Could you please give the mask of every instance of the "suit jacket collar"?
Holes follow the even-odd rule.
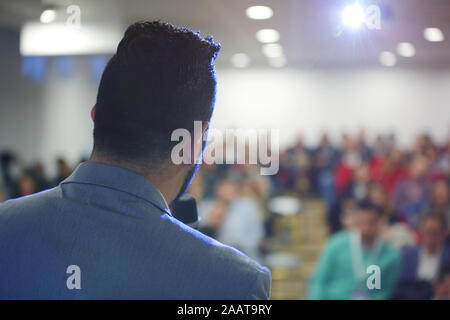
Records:
[[[117,190],[131,194],[149,202],[161,210],[171,215],[168,205],[160,191],[147,179],[145,177],[127,169],[113,165],[90,161],[87,161],[80,164],[68,178],[61,182],[61,184],[73,183],[90,184],[102,186],[108,188]]]

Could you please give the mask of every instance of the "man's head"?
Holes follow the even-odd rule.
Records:
[[[442,246],[445,241],[447,224],[444,216],[437,214],[431,213],[424,216],[422,222],[423,244],[426,249],[431,253],[434,253]]]
[[[202,39],[199,34],[184,28],[179,28],[167,23],[155,21],[153,22],[138,22],[128,27],[123,38],[119,44],[116,53],[106,66],[100,84],[95,109],[93,110],[94,126],[94,152],[115,162],[130,164],[144,172],[154,170],[170,160],[171,146],[171,134],[175,129],[182,128],[193,131],[194,120],[208,122],[212,114],[215,98],[216,85],[214,61],[221,47],[209,37]]]
[[[185,28],[179,28],[167,23],[155,22],[138,22],[128,27],[123,38],[119,44],[116,52],[105,68],[99,87],[96,104],[92,112],[94,123],[94,143],[93,158],[107,159],[111,163],[131,168],[143,175],[147,175],[171,164],[171,151],[176,142],[171,142],[171,134],[176,129],[186,129],[193,133],[194,121],[203,121],[203,132],[207,127],[212,114],[215,100],[216,83],[214,62],[221,46],[213,42],[212,37],[201,38],[199,34]],[[183,187],[187,186],[195,172],[195,164],[188,166],[179,166],[177,175],[183,174],[186,178]],[[192,151],[196,144],[202,144],[202,137],[192,137]]]
[[[379,232],[381,212],[381,209],[370,201],[368,200],[364,200],[357,203],[354,218],[354,224],[357,230],[360,232],[362,241],[365,244],[371,245],[377,237]]]

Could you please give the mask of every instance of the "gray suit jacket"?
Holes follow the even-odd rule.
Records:
[[[208,237],[173,218],[161,193],[144,177],[122,168],[93,162],[86,162],[79,165],[72,175],[55,188],[30,196],[8,201],[0,205],[0,298],[5,299],[269,299],[271,282],[269,271],[243,254]]]

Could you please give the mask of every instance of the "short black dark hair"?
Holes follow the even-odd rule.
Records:
[[[202,38],[199,33],[186,28],[181,28],[159,21],[148,21],[134,23],[128,27],[114,54],[104,70],[100,83],[97,97],[94,130],[94,151],[117,161],[129,161],[150,166],[157,164],[170,156],[172,143],[170,139],[172,131],[178,128],[183,128],[192,131],[194,120],[210,121],[215,101],[216,83],[214,62],[221,47],[210,36]]]

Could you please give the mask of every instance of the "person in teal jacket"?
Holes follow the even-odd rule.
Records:
[[[381,223],[381,214],[379,209],[368,201],[359,202],[354,217],[355,221],[354,229],[338,232],[332,237],[321,254],[315,273],[311,280],[308,294],[310,299],[327,300],[370,299],[389,299],[395,289],[400,269],[400,252],[379,236],[379,227]]]

